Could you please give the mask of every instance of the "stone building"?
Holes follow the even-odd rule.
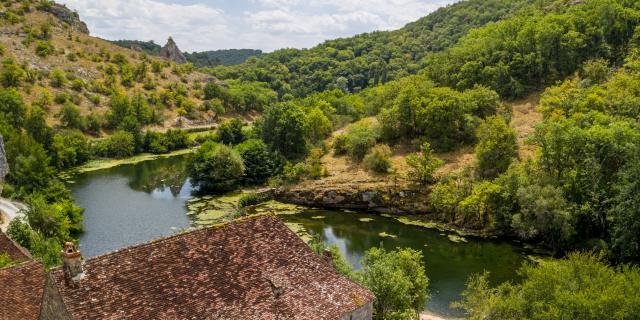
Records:
[[[305,243],[275,216],[257,216],[190,232],[135,246],[83,261],[79,251],[71,244],[66,244],[62,255],[65,265],[50,270],[46,277],[40,320],[88,319],[329,319],[352,320],[371,319],[373,295],[369,290],[351,281],[334,270],[331,264],[311,251]]]
[[[0,269],[0,320],[33,320],[38,319],[39,313],[41,306],[45,281],[45,273],[43,265],[40,261],[32,261],[30,253],[25,249],[10,239],[7,235],[0,231],[0,254],[8,256],[10,260],[18,264]]]

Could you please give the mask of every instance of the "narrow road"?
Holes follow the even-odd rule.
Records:
[[[2,198],[0,198],[0,229],[5,232],[10,222],[10,221],[17,217],[20,213],[21,208],[22,209],[26,207],[22,204],[18,203]]]

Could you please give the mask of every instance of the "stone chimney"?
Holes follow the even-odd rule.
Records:
[[[63,260],[63,268],[65,275],[67,279],[77,283],[84,277],[84,273],[82,265],[82,257],[81,252],[76,249],[75,245],[71,242],[65,242],[63,250],[60,254]]]

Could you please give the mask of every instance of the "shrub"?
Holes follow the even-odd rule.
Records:
[[[250,139],[236,146],[235,148],[239,153],[243,160],[245,168],[245,174],[244,179],[245,183],[252,185],[265,183],[276,171],[277,163],[276,156],[270,153],[266,145],[262,140],[256,139]]]
[[[244,140],[244,136],[242,131],[243,125],[242,121],[238,118],[234,118],[234,119],[223,122],[220,126],[218,130],[219,138],[221,143],[229,145],[235,145],[240,143]]]
[[[410,168],[407,174],[408,179],[421,185],[429,184],[435,182],[434,173],[443,165],[443,161],[434,156],[433,156],[431,148],[429,143],[425,142],[421,147],[421,151],[422,152],[410,155],[406,159],[406,163]]]
[[[206,142],[194,154],[188,164],[188,170],[194,184],[198,186],[202,190],[221,192],[232,190],[239,182],[245,172],[245,168],[242,159],[237,151],[224,145],[210,142]]]
[[[429,280],[426,275],[422,252],[411,249],[398,249],[394,251],[387,251],[382,248],[372,248],[367,251],[361,261],[362,268],[356,275],[357,280],[372,291],[376,297],[374,304],[374,312],[377,319],[405,319],[415,317],[418,312],[422,310],[429,297],[428,292]]]
[[[91,153],[89,142],[85,135],[82,132],[70,130],[72,131],[64,131],[58,134],[54,135],[51,148],[52,154],[52,161],[54,166],[59,169],[65,169],[82,164],[89,160]]]
[[[341,134],[336,136],[335,135],[332,146],[335,155],[342,155],[347,154],[348,150],[347,141],[348,143],[347,135],[343,134]]]
[[[1,82],[4,87],[15,87],[19,86],[26,76],[26,72],[12,59],[8,59],[3,61],[2,66],[3,64],[3,70],[0,78]]]
[[[45,57],[52,54],[55,50],[53,46],[48,42],[44,41],[39,41],[36,45],[36,54],[41,57]]]
[[[239,205],[242,209],[249,206],[256,205],[260,203],[260,199],[256,193],[254,192],[250,192],[252,193],[243,194],[239,200]]]
[[[135,145],[136,145],[134,136],[130,133],[125,131],[117,131],[112,135],[103,140],[98,142],[94,148],[94,151],[97,155],[105,157],[120,158],[128,157],[133,155],[135,151]]]
[[[50,84],[52,87],[59,88],[63,87],[67,83],[67,79],[63,71],[59,69],[55,69],[50,75]]]
[[[518,153],[517,136],[515,131],[508,126],[502,117],[498,116],[493,116],[486,119],[480,126],[477,131],[478,144],[475,149],[476,156],[479,173],[483,178],[495,178],[501,173],[507,170],[512,161],[516,158]]]
[[[379,131],[377,127],[369,123],[361,121],[353,125],[349,130],[347,134],[347,142],[346,142],[348,153],[354,160],[361,161],[369,151],[376,143],[379,138]]]
[[[381,144],[375,146],[368,152],[363,161],[364,164],[367,169],[377,173],[387,173],[391,167],[390,157],[392,153],[388,145]]]

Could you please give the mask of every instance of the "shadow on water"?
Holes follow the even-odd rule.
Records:
[[[187,204],[194,196],[194,190],[185,171],[187,156],[175,156],[85,173],[77,175],[70,186],[78,204],[86,209],[84,217],[85,232],[80,239],[80,246],[85,256],[96,256],[122,248],[173,234],[179,231],[201,223],[197,217],[187,215]],[[525,259],[522,249],[505,242],[471,239],[464,243],[451,242],[447,235],[436,230],[403,224],[392,218],[377,215],[310,209],[306,209],[298,214],[280,216],[287,223],[301,224],[308,232],[319,235],[327,244],[336,244],[355,268],[360,268],[359,261],[368,248],[381,246],[391,250],[397,247],[410,247],[423,252],[430,283],[431,299],[426,306],[428,310],[449,316],[461,316],[461,312],[448,308],[451,302],[458,299],[469,275],[487,270],[496,283],[516,279],[516,271]]]

